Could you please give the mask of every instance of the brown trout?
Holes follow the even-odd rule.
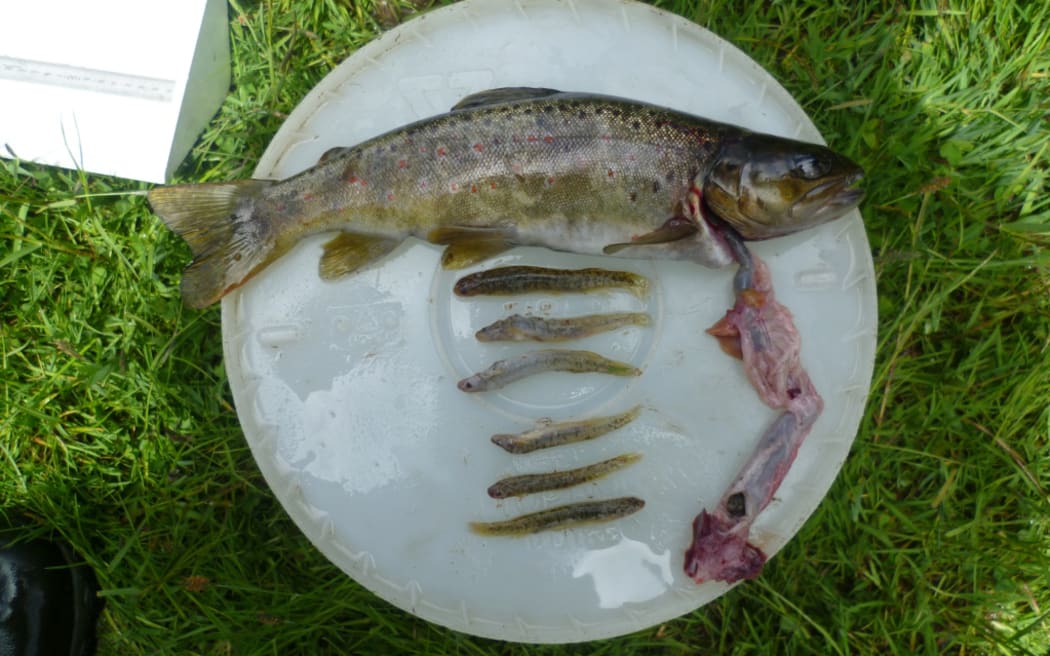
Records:
[[[448,268],[464,267],[521,244],[577,253],[691,260],[710,267],[727,267],[733,260],[719,220],[748,240],[766,239],[802,230],[836,218],[856,206],[863,194],[855,186],[864,173],[853,161],[822,146],[758,133],[665,108],[627,99],[535,88],[494,89],[466,97],[449,112],[396,129],[352,147],[331,149],[315,167],[281,181],[252,180],[154,188],[147,194],[152,207],[168,227],[188,241],[194,259],[184,272],[181,290],[187,306],[207,307],[252,277],[308,235],[336,230],[340,233],[325,245],[319,276],[332,280],[382,258],[410,235],[446,247],[441,262]]]

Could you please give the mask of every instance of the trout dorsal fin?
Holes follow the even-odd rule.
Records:
[[[466,96],[450,109],[454,112],[469,109],[518,101],[539,99],[562,93],[558,90],[547,88],[523,87],[503,87],[479,92]]]
[[[323,164],[330,161],[348,151],[352,149],[351,147],[333,147],[325,151],[318,160],[318,165]]]

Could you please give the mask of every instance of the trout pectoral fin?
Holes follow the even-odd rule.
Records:
[[[447,245],[442,255],[441,264],[444,269],[461,269],[499,254],[513,247],[510,232],[497,228],[480,228],[449,226],[434,229],[427,236],[428,242]]]
[[[479,92],[466,96],[450,109],[456,111],[516,101],[537,99],[561,93],[561,91],[548,88],[520,87],[504,87]]]
[[[348,233],[342,233],[323,245],[324,251],[321,258],[319,268],[320,277],[325,280],[333,280],[353,272],[364,266],[385,256],[399,244],[399,240]]]
[[[694,235],[698,230],[696,223],[691,219],[680,217],[672,217],[657,229],[633,239],[629,242],[619,243],[608,245],[603,248],[604,254],[614,254],[622,249],[634,246],[666,243],[679,240]]]

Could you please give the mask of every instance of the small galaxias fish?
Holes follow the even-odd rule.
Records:
[[[513,358],[497,361],[485,370],[463,379],[458,384],[459,389],[465,392],[479,392],[498,389],[512,382],[541,372],[556,371],[575,373],[601,373],[619,376],[637,376],[642,373],[639,369],[627,363],[606,358],[590,351],[576,350],[541,349]]]
[[[531,266],[506,266],[481,271],[464,276],[455,283],[454,292],[457,296],[498,295],[515,295],[529,293],[571,293],[623,288],[641,298],[648,293],[649,281],[645,277],[631,272],[598,268],[568,269],[559,269]]]
[[[564,489],[596,480],[635,463],[643,456],[639,453],[629,453],[581,467],[568,470],[519,475],[505,478],[491,485],[487,490],[490,497],[499,499],[547,491]]]
[[[517,434],[498,434],[492,436],[491,441],[510,453],[523,454],[538,450],[597,438],[620,428],[630,423],[640,414],[641,406],[639,405],[621,414],[559,423],[548,423],[537,428]]]
[[[626,326],[646,326],[651,324],[650,316],[646,313],[632,312],[630,313],[612,313],[588,315],[566,318],[545,318],[515,314],[487,325],[475,333],[476,340],[483,342],[504,341],[520,341],[557,342],[584,338],[598,333],[611,331]]]
[[[573,503],[519,516],[505,521],[493,522],[471,522],[470,527],[475,533],[492,536],[521,536],[548,530],[574,527],[587,524],[611,521],[630,515],[642,509],[645,504],[644,500],[634,497],[621,497],[611,499]]]

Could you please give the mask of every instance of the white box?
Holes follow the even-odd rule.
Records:
[[[51,0],[47,2],[0,2],[0,156],[159,183],[169,178],[226,95],[231,80],[226,0]]]

